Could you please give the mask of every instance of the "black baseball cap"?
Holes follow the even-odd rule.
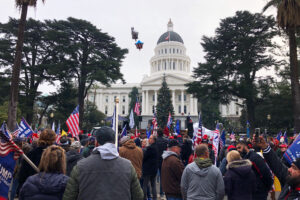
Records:
[[[181,147],[181,145],[177,140],[173,139],[171,140],[170,140],[168,144],[168,148],[170,148],[176,146]]]

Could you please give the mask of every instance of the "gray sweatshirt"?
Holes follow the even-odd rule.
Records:
[[[220,170],[216,166],[212,165],[210,159],[202,159],[196,158],[195,161],[188,165],[185,169],[182,176],[181,183],[181,187],[184,199],[187,200],[199,200],[197,199],[206,200],[222,200],[224,196],[225,192],[223,179]]]

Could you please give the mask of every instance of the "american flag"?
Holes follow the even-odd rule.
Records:
[[[154,112],[152,121],[153,129],[153,135],[156,136],[157,136],[157,129],[158,127],[157,122],[156,115]]]
[[[70,116],[67,120],[66,123],[73,137],[77,137],[79,134],[79,106],[77,106],[74,110]]]
[[[219,127],[219,123],[217,123],[216,128],[213,135],[212,149],[213,149],[215,157],[215,165],[217,160],[218,151],[220,140],[220,134]]]
[[[220,137],[220,149],[221,149],[225,146],[226,136],[225,130],[223,130]]]
[[[194,146],[195,146],[200,144],[202,140],[202,124],[201,113],[199,113],[199,121],[197,134],[195,139]]]
[[[233,141],[237,140],[235,138],[235,134],[233,130],[232,133],[230,135],[230,139]]]
[[[20,155],[24,154],[22,150],[13,142],[11,138],[10,138],[0,130],[0,156],[3,157],[7,156],[10,152],[15,152],[14,155],[14,160],[16,160],[18,159]]]
[[[140,104],[138,98],[136,98],[136,103],[135,104],[134,111],[138,117],[140,114]]]
[[[172,117],[170,111],[169,113],[167,125],[167,126],[169,130],[172,123]]]
[[[20,132],[18,123],[16,123],[16,127],[14,131],[12,133],[13,137],[18,137],[18,136]]]
[[[169,40],[170,42],[170,32],[169,30],[168,35],[165,39],[165,40]]]

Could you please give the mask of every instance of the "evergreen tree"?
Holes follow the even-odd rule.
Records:
[[[167,124],[169,113],[171,113],[173,121],[174,119],[174,108],[172,102],[172,98],[170,90],[167,84],[165,74],[163,77],[162,85],[158,92],[158,96],[156,110],[157,121],[158,125],[161,128],[163,128],[168,125]],[[173,127],[172,126],[170,130],[172,130]]]
[[[232,99],[237,97],[245,100],[247,111],[247,119],[249,120],[252,130],[255,126],[255,108],[259,100],[259,91],[256,82],[258,79],[257,72],[262,69],[266,69],[277,64],[272,55],[267,51],[274,47],[272,40],[275,35],[277,35],[276,23],[273,17],[266,17],[259,13],[253,14],[247,11],[238,11],[235,16],[224,19],[220,22],[220,27],[216,29],[216,33],[214,37],[203,37],[202,45],[206,54],[205,58],[207,62],[199,64],[199,67],[194,70],[194,77],[196,81],[187,84],[189,92],[195,95],[198,99],[205,98],[210,98],[215,99],[223,103],[229,103]],[[264,77],[260,77],[262,80]]]
[[[128,118],[129,119],[132,108],[134,110],[135,105],[137,100],[138,97],[139,99],[138,89],[137,87],[133,87],[131,92],[129,93],[130,101],[129,105]],[[134,112],[134,120],[135,126],[139,127],[139,121],[138,117]]]

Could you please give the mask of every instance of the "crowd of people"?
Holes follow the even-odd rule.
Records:
[[[226,195],[228,200],[266,200],[269,194],[274,200],[274,180],[278,179],[281,185],[281,191],[278,200],[295,200],[300,199],[300,157],[290,165],[282,158],[282,153],[288,147],[273,140],[266,141],[264,137],[260,137],[254,140],[242,138],[236,142],[228,139],[215,158],[210,141],[204,135],[200,144],[194,146],[191,138],[184,134],[167,137],[161,129],[157,129],[157,135],[151,135],[148,139],[145,132],[141,132],[137,138],[130,133],[120,138],[117,146],[115,142],[115,132],[109,127],[103,127],[95,131],[94,136],[80,135],[80,142],[70,136],[64,136],[57,142],[57,135],[51,129],[45,129],[39,134],[39,138],[30,142],[15,138],[15,143],[20,146],[31,161],[38,167],[39,171],[34,170],[25,160],[20,159],[16,165],[13,180],[10,191],[10,200],[18,196],[20,200],[84,200],[121,200],[155,200],[159,199],[176,200],[222,200]]]

